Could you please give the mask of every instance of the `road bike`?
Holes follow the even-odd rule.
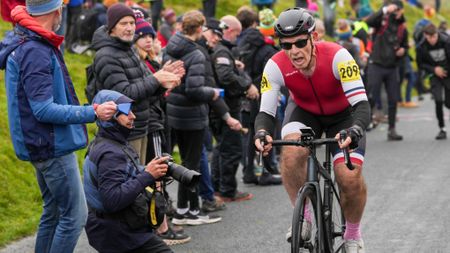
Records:
[[[332,173],[332,164],[330,150],[330,145],[338,143],[336,139],[332,138],[314,139],[315,134],[311,128],[301,128],[302,134],[300,140],[273,140],[272,146],[285,146],[289,145],[306,147],[310,152],[307,162],[307,180],[298,193],[294,209],[292,221],[291,252],[294,253],[304,252],[317,253],[333,252],[345,253],[343,236],[345,231],[345,222],[340,203],[340,197],[339,190]],[[325,145],[325,162],[321,164],[316,156],[316,148],[321,145]],[[351,170],[355,169],[351,163],[348,149],[343,149],[346,166]],[[305,220],[305,207],[312,217],[309,221]],[[344,130],[340,132],[342,142],[348,134]]]

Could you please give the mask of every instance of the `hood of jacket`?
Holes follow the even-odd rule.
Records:
[[[110,36],[108,32],[108,30],[106,26],[102,26],[96,30],[93,36],[92,45],[91,43],[91,48],[97,51],[104,47],[108,47],[106,46],[117,48],[121,50],[129,50],[132,46],[132,42],[128,42],[118,39],[120,38]]]
[[[51,31],[45,29],[34,19],[30,16],[26,10],[25,6],[17,5],[11,12],[11,17],[16,25],[13,31],[8,32],[3,40],[0,45],[0,68],[5,69],[6,65],[6,61],[10,53],[16,49],[19,45],[27,41],[33,40],[38,41],[43,41],[51,45],[56,48],[60,48],[59,47],[65,38]]]
[[[263,35],[258,29],[251,27],[249,28],[247,28],[243,33],[241,37],[241,41],[239,41],[239,45],[240,44],[242,43],[243,45],[248,43],[249,44],[256,47],[260,47],[264,45],[265,43],[265,39]]]
[[[184,56],[192,52],[196,49],[197,49],[197,46],[195,42],[190,40],[180,33],[177,33],[171,37],[168,44],[167,43],[166,50],[167,54],[177,59],[181,59]]]

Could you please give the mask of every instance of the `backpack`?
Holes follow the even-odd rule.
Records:
[[[85,69],[86,77],[87,84],[85,88],[85,94],[89,104],[92,104],[93,99],[97,93],[100,89],[101,88],[97,87],[96,81],[96,77],[93,64],[89,64]]]
[[[75,23],[74,25],[74,29],[78,34],[77,38],[81,41],[86,41],[90,43],[92,39],[94,33],[98,27],[97,22],[97,18],[100,13],[100,11],[96,8],[93,8],[89,9],[83,9],[80,14],[77,18]]]
[[[163,193],[154,187],[147,186],[136,198],[132,204],[116,214],[103,214],[104,217],[111,217],[114,219],[123,219],[128,225],[132,229],[152,228],[155,229],[159,227],[164,220],[165,215],[167,211],[167,203]],[[118,147],[124,152],[136,170],[142,167],[130,151],[123,145],[113,140],[97,136],[90,144],[86,153],[85,158],[89,155],[90,150],[96,145],[103,142],[108,142],[108,143]],[[84,171],[84,173],[88,173],[89,178],[93,186],[98,189],[98,176],[97,169],[94,171],[90,169],[88,171]],[[85,195],[88,197],[92,195]],[[99,200],[95,200],[97,203]]]

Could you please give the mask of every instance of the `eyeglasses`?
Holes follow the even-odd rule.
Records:
[[[282,49],[287,50],[291,50],[293,45],[294,45],[298,48],[302,48],[306,46],[308,42],[309,38],[309,37],[305,39],[300,39],[292,43],[286,42],[280,42],[280,45]]]

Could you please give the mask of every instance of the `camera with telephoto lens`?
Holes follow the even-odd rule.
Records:
[[[191,170],[190,170],[183,166],[175,163],[173,157],[167,153],[163,153],[162,156],[164,157],[168,157],[170,158],[164,162],[168,165],[168,170],[166,175],[171,177],[173,178],[188,188],[192,190],[196,187],[200,180],[201,173]]]

